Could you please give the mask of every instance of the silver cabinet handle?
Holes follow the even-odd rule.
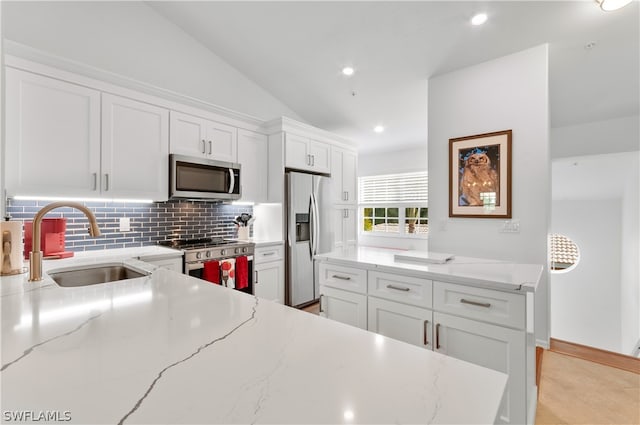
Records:
[[[261,254],[264,256],[268,256],[275,255],[275,252],[269,252]]]
[[[109,189],[109,173],[106,173],[105,176],[105,191],[108,191]]]
[[[313,155],[311,155],[311,163],[312,161],[311,165],[314,166],[315,166],[315,156]]]
[[[344,191],[343,194],[343,201],[347,201],[348,199],[348,195],[347,191]]]
[[[490,308],[491,304],[489,303],[484,303],[470,300],[464,299],[460,299],[460,303],[466,304],[473,305],[486,308]]]
[[[397,290],[406,292],[410,291],[410,288],[405,287],[401,287],[394,285],[390,284],[385,286],[388,287],[386,288]]]
[[[207,143],[209,143],[209,155],[213,154],[212,153],[212,142],[211,140]]]
[[[254,285],[257,285],[259,283],[258,280],[258,272],[256,269],[255,274],[255,280]]]
[[[319,313],[323,313],[324,311],[322,307],[322,304],[323,294],[320,294],[319,301]]]
[[[205,154],[206,152],[206,142],[203,138],[202,143],[202,154]]]
[[[96,191],[97,189],[97,173],[93,173],[93,191]]]
[[[351,277],[342,276],[338,275],[333,275],[332,278],[334,278],[342,280],[351,280]]]
[[[345,209],[345,218],[349,218],[349,210],[347,209]]]
[[[423,327],[423,343],[425,346],[428,345],[428,326],[429,322],[428,320],[424,320]]]
[[[306,164],[310,166],[311,164],[311,157],[310,155],[306,155],[307,159],[306,157]]]
[[[345,191],[346,199],[344,200],[348,201],[349,199],[349,192],[347,191]]]
[[[439,335],[440,323],[436,324],[436,349],[440,349],[441,348],[440,344]]]

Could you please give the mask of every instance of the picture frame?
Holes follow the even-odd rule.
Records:
[[[449,217],[486,218],[511,218],[511,171],[512,130],[501,131],[449,139]]]

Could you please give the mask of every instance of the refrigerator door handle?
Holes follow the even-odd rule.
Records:
[[[313,253],[315,256],[318,252],[319,235],[319,213],[318,206],[315,194],[312,194],[313,216],[312,228],[313,238]]]
[[[315,225],[315,221],[313,203],[314,205],[313,193],[309,199],[309,220],[310,220],[309,249],[310,259],[313,260],[314,251],[315,237],[314,229]]]

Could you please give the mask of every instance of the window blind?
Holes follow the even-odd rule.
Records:
[[[416,172],[412,173],[406,173],[359,177],[359,204],[365,204],[402,203],[402,202],[423,203],[428,203],[428,177],[427,172]]]

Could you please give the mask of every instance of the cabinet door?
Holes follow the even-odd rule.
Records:
[[[342,190],[345,194],[345,202],[349,204],[356,205],[357,203],[357,157],[356,153],[349,151],[343,151],[342,168]]]
[[[199,157],[207,156],[208,146],[206,139],[206,135],[205,120],[197,117],[175,111],[171,111],[170,116],[170,152],[173,153]]]
[[[267,136],[257,133],[240,129],[238,132],[238,162],[242,165],[241,174],[241,201],[250,201],[258,203],[267,201],[267,193],[268,149]]]
[[[316,172],[323,173],[331,173],[331,164],[330,145],[325,143],[313,140],[309,140],[309,154],[311,157],[311,169]]]
[[[234,163],[238,163],[237,150],[237,129],[231,126],[211,121],[205,121],[206,131],[206,155],[212,159]]]
[[[100,93],[92,89],[6,67],[6,111],[5,180],[7,195],[95,197],[99,192],[100,154]]]
[[[505,373],[509,376],[504,398],[498,414],[498,420],[503,423],[520,424],[526,423],[526,375],[525,348],[526,344],[524,332],[441,313],[435,312],[433,317],[435,326],[435,351],[472,363]]]
[[[103,194],[115,198],[138,198],[162,201],[168,199],[169,110],[152,105],[108,94],[103,94],[102,101],[102,164],[101,185]]]
[[[320,315],[327,318],[364,329],[367,329],[367,296],[324,286],[320,286]]]
[[[308,138],[295,135],[296,134],[286,133],[285,138],[285,167],[306,170],[311,169],[311,162],[308,150],[309,141]]]
[[[331,199],[332,203],[337,204],[346,203],[346,196],[343,187],[343,156],[344,150],[333,147],[331,149]]]
[[[433,321],[431,310],[374,297],[368,297],[368,329],[374,332],[388,337],[406,342],[414,345],[432,349],[433,339],[432,325]]]
[[[284,305],[284,262],[280,261],[266,263],[258,264],[255,265],[254,287],[254,292],[256,296],[274,301]]]
[[[357,243],[357,212],[355,208],[347,207],[337,207],[332,210],[332,228],[330,233],[333,235],[333,249],[343,248],[350,246],[355,246]]]

